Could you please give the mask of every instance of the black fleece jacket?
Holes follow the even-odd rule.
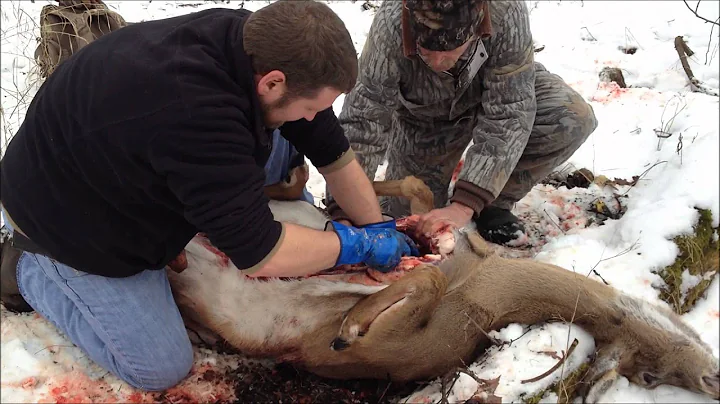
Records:
[[[213,9],[176,17],[134,24],[99,38],[62,63],[40,88],[28,109],[25,121],[10,143],[0,166],[2,204],[21,231],[58,261],[82,271],[112,277],[126,277],[147,269],[161,269],[173,259],[197,232],[202,232],[241,269],[253,268],[272,252],[283,235],[282,224],[273,220],[263,188],[265,164],[271,149],[271,131],[264,127],[250,59],[243,49],[242,26],[251,12],[245,10]],[[303,120],[287,123],[280,128],[282,135],[321,169],[353,154],[331,107],[310,122]]]

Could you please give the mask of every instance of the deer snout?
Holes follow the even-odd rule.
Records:
[[[330,346],[333,351],[342,351],[349,347],[351,345],[346,340],[340,337],[336,337],[331,343],[331,346]]]
[[[715,375],[705,376],[702,377],[702,387],[705,393],[717,400],[720,400],[720,373]]]

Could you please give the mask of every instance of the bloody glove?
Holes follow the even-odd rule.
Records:
[[[337,222],[331,222],[332,227],[340,239],[341,249],[336,265],[353,264],[363,263],[381,272],[387,272],[391,270],[399,263],[402,256],[418,256],[419,252],[414,242],[406,235],[396,230],[394,220],[369,225],[359,228],[344,225]]]
[[[396,225],[394,217],[390,216],[391,215],[381,214],[384,220],[380,222],[373,223],[357,226],[358,228],[365,229],[379,229],[383,228],[396,230]]]

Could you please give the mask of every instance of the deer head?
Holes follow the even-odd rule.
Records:
[[[678,315],[667,308],[621,294],[616,303],[616,308],[623,314],[617,337],[613,342],[600,348],[592,367],[585,377],[586,386],[592,386],[583,393],[583,402],[595,402],[619,376],[623,376],[633,383],[648,389],[653,389],[661,385],[669,385],[685,389],[720,400],[720,365],[707,344],[701,340],[698,334],[681,320]]]

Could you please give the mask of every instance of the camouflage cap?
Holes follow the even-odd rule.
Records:
[[[406,0],[406,6],[409,12],[409,21],[415,38],[420,46],[431,51],[447,51],[455,49],[465,43],[476,31],[483,18],[483,12],[480,6],[483,0]]]

